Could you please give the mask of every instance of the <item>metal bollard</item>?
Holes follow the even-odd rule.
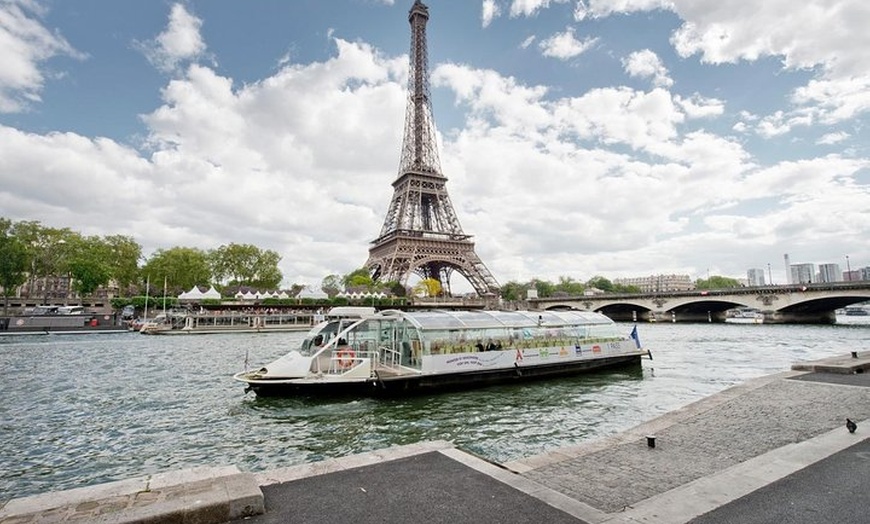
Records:
[[[852,351],[851,354],[852,358],[858,358],[858,356],[857,351]]]
[[[652,435],[649,435],[646,437],[647,441],[647,446],[650,448],[655,448],[656,446],[656,437]]]

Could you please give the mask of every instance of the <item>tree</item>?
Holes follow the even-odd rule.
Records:
[[[212,273],[216,280],[232,285],[247,286],[263,289],[276,289],[280,284],[283,276],[277,265],[281,259],[277,252],[269,250],[262,250],[254,245],[231,243],[209,252],[208,257]]]
[[[372,289],[374,282],[367,268],[360,268],[342,277],[342,283],[345,289],[358,288],[362,287],[368,290]]]
[[[174,247],[167,250],[160,249],[153,254],[142,268],[142,273],[152,284],[152,288],[161,285],[165,281],[170,288],[176,291],[189,289],[198,284],[205,284],[211,282],[212,275],[209,263],[209,258],[206,252],[196,248],[180,247]]]
[[[537,290],[539,298],[544,298],[552,296],[555,290],[555,286],[550,282],[537,279],[533,279],[530,283],[530,287],[533,287]]]
[[[414,286],[414,294],[430,297],[434,297],[439,296],[442,292],[441,282],[433,278],[422,279],[417,285]]]
[[[104,242],[108,249],[109,257],[107,261],[111,277],[117,283],[121,296],[126,296],[130,286],[137,281],[139,274],[139,262],[142,257],[142,248],[132,237],[119,235],[104,236]]]
[[[713,289],[725,289],[741,287],[741,285],[739,281],[735,279],[727,277],[714,275],[706,279],[698,279],[696,282],[696,289],[708,290]]]
[[[513,281],[511,281],[501,286],[499,292],[502,299],[508,301],[518,301],[526,299],[526,291],[529,286]]]
[[[407,295],[407,291],[404,285],[403,285],[398,281],[390,281],[388,282],[384,282],[381,284],[383,288],[388,291],[393,295],[397,297],[404,297]]]
[[[67,264],[68,260],[65,254],[70,244],[75,244],[81,239],[81,235],[72,231],[68,228],[59,229],[44,227],[37,221],[21,221],[12,225],[11,232],[20,240],[27,250],[30,265],[28,269],[30,282],[29,291],[31,298],[33,295],[36,281],[43,279],[43,303],[47,303],[49,278],[67,274]]]
[[[570,296],[573,295],[582,295],[586,287],[583,283],[574,280],[573,278],[565,276],[560,276],[558,282],[555,287],[555,291],[564,293]]]
[[[93,236],[79,239],[72,243],[67,243],[64,266],[71,278],[71,287],[81,296],[91,295],[98,287],[107,285],[111,277],[111,247],[99,237]]]
[[[20,240],[8,233],[10,223],[0,223],[0,287],[2,287],[4,299],[4,316],[7,315],[9,298],[19,286],[26,282],[29,261],[26,248]]]
[[[329,298],[335,297],[342,289],[341,278],[339,275],[334,274],[330,274],[323,278],[321,285],[321,290],[326,293]]]
[[[587,287],[593,287],[601,290],[605,292],[614,292],[614,284],[608,279],[602,276],[594,276],[586,283]]]

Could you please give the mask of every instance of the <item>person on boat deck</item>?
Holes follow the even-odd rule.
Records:
[[[478,351],[482,352],[485,350],[482,341],[479,340],[476,344],[475,347],[476,347]]]
[[[486,350],[489,351],[493,351],[497,349],[496,345],[493,341],[492,339],[489,339]]]
[[[322,334],[318,334],[314,339],[313,343],[314,343],[315,346],[321,346],[323,342],[323,338]]]

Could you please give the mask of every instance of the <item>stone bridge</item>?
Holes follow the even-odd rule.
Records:
[[[535,310],[562,309],[568,308],[600,312],[618,321],[725,322],[726,310],[741,307],[758,309],[763,315],[765,323],[835,323],[835,310],[854,304],[870,300],[870,281],[859,281],[817,284],[778,285],[712,290],[699,290],[675,292],[632,294],[605,294],[584,296],[529,299],[529,308]]]

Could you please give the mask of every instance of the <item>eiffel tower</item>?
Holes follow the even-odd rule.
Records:
[[[429,18],[428,7],[419,0],[415,1],[409,12],[411,41],[408,95],[403,143],[398,177],[393,183],[394,193],[379,237],[372,242],[366,267],[370,270],[373,280],[382,282],[397,281],[406,286],[410,275],[415,274],[424,279],[436,279],[446,294],[450,294],[450,277],[453,271],[457,271],[468,280],[479,295],[490,295],[498,292],[498,283],[475,252],[471,236],[463,232],[446,189],[447,178],[442,174],[437,149],[435,127],[431,106],[426,38],[426,25]]]

